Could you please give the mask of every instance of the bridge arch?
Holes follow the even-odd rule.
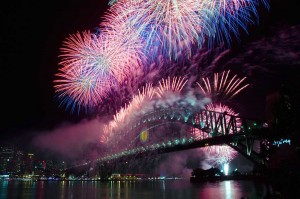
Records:
[[[194,110],[183,108],[170,108],[168,109],[158,109],[148,113],[131,123],[123,129],[117,129],[112,132],[113,136],[110,140],[110,146],[113,146],[108,155],[98,159],[100,162],[113,160],[124,157],[139,155],[148,153],[155,151],[158,153],[163,153],[194,148],[204,147],[209,145],[226,144],[234,149],[256,164],[264,164],[266,160],[253,150],[253,144],[255,139],[259,139],[259,136],[252,131],[262,127],[262,124],[258,124],[253,121],[242,119],[242,118],[224,113],[206,110]],[[178,128],[186,128],[187,131],[183,131],[175,133],[161,133],[158,129],[164,129],[172,127]],[[143,142],[138,137],[146,130],[150,137],[162,138],[160,139],[155,139],[155,143],[151,141]],[[196,137],[193,133],[193,129],[198,129],[206,136]],[[152,128],[156,131],[151,132]],[[123,144],[127,142],[127,146]],[[117,148],[120,146],[124,146],[121,148]]]

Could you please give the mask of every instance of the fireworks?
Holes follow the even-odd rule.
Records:
[[[141,55],[139,52],[140,45],[136,42],[132,40],[125,40],[113,31],[108,31],[108,30],[98,35],[93,34],[88,31],[86,31],[81,34],[79,33],[72,35],[63,42],[63,46],[61,49],[62,55],[61,53],[62,60],[60,63],[63,67],[57,75],[58,79],[54,81],[56,90],[59,94],[59,97],[66,101],[70,100],[70,101],[79,106],[93,107],[99,104],[109,90],[111,85],[121,81],[135,70],[133,69],[140,67],[141,61]]]
[[[76,106],[76,104],[80,106],[85,106],[89,107],[96,106],[101,100],[104,95],[105,97],[105,92],[108,87],[107,82],[108,84],[109,80],[105,80],[104,76],[101,80],[93,74],[94,70],[87,70],[82,67],[75,67],[77,68],[68,69],[64,68],[60,69],[60,73],[55,76],[61,78],[54,81],[56,83],[55,87],[56,91],[59,95],[58,97],[63,99],[62,102],[67,104],[67,109],[70,105],[73,111]]]
[[[223,104],[219,103],[217,105],[216,101],[224,101],[227,99],[231,99],[235,96],[240,92],[249,86],[249,84],[243,84],[246,77],[242,78],[237,78],[237,74],[230,78],[230,70],[220,73],[214,73],[214,78],[211,82],[209,78],[202,78],[202,85],[197,82],[197,84],[204,95],[208,97],[212,98],[212,103],[205,106],[207,110],[217,112],[216,114],[217,118],[219,116],[217,115],[227,113],[224,115],[226,123],[229,123],[230,117],[239,115],[234,110]],[[219,145],[221,146],[215,145],[217,146],[210,146],[203,149],[206,154],[213,165],[217,165],[219,166],[232,160],[238,153],[230,147],[226,145]],[[195,131],[195,135],[196,139],[204,139],[208,136],[200,131]],[[241,121],[237,116],[236,121],[236,127],[238,132],[241,127]],[[218,128],[226,128],[221,126]],[[229,134],[233,132],[230,131]]]
[[[228,163],[237,156],[238,152],[227,145],[213,145],[215,146],[211,146],[204,148],[206,154],[210,163],[215,166],[220,166],[226,163]]]
[[[180,93],[187,81],[185,78],[177,77],[168,77],[167,79],[163,79],[159,82],[159,86],[154,88],[151,84],[146,84],[146,86],[142,88],[142,91],[139,90],[138,94],[133,96],[133,97],[129,104],[121,109],[118,113],[116,113],[114,117],[114,122],[110,125],[114,127],[119,126],[114,123],[124,122],[126,116],[133,112],[133,110],[135,110],[140,109],[143,103],[147,100],[151,101],[154,98],[162,98],[163,94],[168,91],[178,93]]]
[[[243,84],[243,83],[246,78],[247,77],[241,78],[237,78],[237,75],[235,75],[231,78],[232,77],[229,77],[230,70],[222,72],[220,76],[219,73],[214,73],[214,80],[212,81],[211,82],[209,78],[202,78],[203,85],[197,82],[197,83],[199,87],[205,96],[211,97],[214,101],[220,99],[223,101],[227,99],[231,99],[247,87],[250,85],[248,84]]]
[[[237,151],[226,145],[217,145],[213,146],[209,146],[203,149],[209,158],[209,162],[211,160],[213,165],[217,165],[219,166],[230,161],[237,155]],[[207,111],[208,110],[218,112],[215,114],[221,114],[225,113],[228,114],[228,115],[224,115],[226,122],[227,123],[229,123],[230,118],[229,114],[230,115],[234,116],[238,116],[238,114],[232,109],[225,105],[220,104],[214,105],[216,104],[210,104],[206,106]],[[241,126],[241,120],[238,118],[236,118],[236,125],[239,130]],[[198,132],[199,135],[203,135],[203,133]],[[233,132],[229,132],[229,134],[231,133]]]
[[[142,91],[139,90],[139,92],[137,95],[133,96],[133,98],[129,104],[123,107],[113,116],[113,120],[109,122],[109,124],[104,126],[103,132],[104,132],[102,137],[100,142],[104,142],[108,141],[110,136],[112,136],[111,134],[114,129],[128,123],[129,118],[130,114],[134,112],[134,110],[140,109],[144,100],[151,100],[155,94],[155,90],[152,86],[152,84],[146,84],[146,86],[142,88]]]
[[[192,0],[166,1],[164,0],[154,1],[130,0],[128,1],[119,1],[111,7],[112,12],[117,14],[114,20],[123,21],[130,20],[131,27],[135,28],[136,33],[142,38],[146,49],[153,52],[153,49],[158,48],[162,53],[166,54],[169,58],[176,57],[179,52],[189,55],[191,54],[191,45],[199,40],[198,32],[200,31],[200,27],[202,27],[199,15],[195,10],[197,6],[197,2]],[[110,23],[114,23],[111,20]]]
[[[165,92],[167,91],[176,92],[180,93],[183,88],[187,82],[187,80],[185,78],[177,77],[172,78],[172,80],[169,76],[167,79],[163,79],[160,81],[159,82],[159,87],[157,87],[157,92],[156,92],[159,97],[162,97]]]
[[[144,41],[147,50],[154,48],[160,48],[161,52],[171,59],[177,59],[179,54],[191,56],[193,47],[202,47],[206,41],[213,41],[230,43],[231,39],[231,31],[238,39],[238,30],[242,29],[246,30],[249,23],[254,23],[253,17],[257,17],[257,12],[256,8],[260,2],[259,0],[241,0],[219,1],[180,0],[150,0],[146,1],[142,0],[113,0],[109,3],[113,6],[110,8],[112,16],[108,16],[110,23],[115,23],[112,21],[121,21],[130,25]],[[267,6],[267,2],[261,1]]]
[[[206,150],[207,150],[208,155],[211,156],[215,157],[215,164],[222,165],[222,164],[230,162],[236,156],[238,152],[226,145],[216,145],[214,146],[210,146],[203,149]],[[210,105],[207,105],[207,109],[213,111],[221,113],[225,113],[225,112],[230,115],[237,116],[238,116],[238,114],[234,112],[234,110],[225,105],[220,104],[216,105],[212,104],[208,104]],[[241,127],[241,121],[238,117],[236,120],[236,125],[239,130]],[[226,116],[225,114],[225,118],[227,123],[229,122],[229,117],[231,116]],[[231,133],[233,132],[228,132]]]
[[[145,104],[146,101],[150,103],[147,104],[150,105],[149,109],[151,110],[153,109],[152,105],[155,101],[159,101],[164,95],[166,92],[179,93],[181,92],[187,81],[185,78],[179,77],[169,77],[160,81],[159,82],[159,86],[153,88],[152,84],[147,84],[143,87],[141,91],[139,90],[138,94],[133,96],[132,100],[126,105],[119,110],[113,117],[114,118],[105,128],[106,135],[112,136],[111,134],[113,130],[121,127],[128,124],[132,118],[136,117],[148,111],[147,106]],[[161,104],[168,103],[161,100]],[[101,140],[107,140],[106,138]],[[138,109],[138,113],[136,113]],[[143,106],[143,111],[142,109]]]
[[[108,145],[115,141],[125,149],[134,142],[134,131],[128,130],[133,122],[137,121],[138,125],[144,122],[144,118],[140,120],[134,119],[149,113],[160,109],[169,111],[165,116],[170,113],[172,119],[177,117],[178,126],[181,126],[180,119],[188,123],[191,114],[202,109],[207,102],[199,101],[194,91],[182,92],[188,81],[188,77],[195,77],[213,68],[208,66],[201,68],[195,65],[182,67],[178,58],[189,58],[188,62],[198,59],[194,52],[202,50],[204,45],[214,46],[214,42],[230,44],[233,35],[238,38],[240,28],[246,31],[248,24],[255,23],[258,13],[256,9],[262,1],[267,7],[265,0],[202,0],[110,0],[111,7],[100,24],[101,30],[100,34],[94,34],[87,31],[70,35],[63,43],[59,63],[62,67],[56,75],[55,90],[62,103],[73,110],[78,106],[97,108],[108,96],[112,96],[119,85],[126,87],[132,86],[132,90],[122,93],[123,101],[118,103],[124,106],[118,109],[113,118],[102,130],[100,141]],[[204,107],[210,111],[214,111],[217,116],[224,115],[226,122],[233,116],[239,116],[233,109],[220,103],[226,100],[230,100],[250,85],[245,83],[246,77],[238,79],[237,75],[231,76],[230,71],[225,71],[221,73],[215,73],[212,81],[206,77],[197,83],[204,96],[212,98],[212,103]],[[218,165],[226,163],[233,159],[237,152],[227,146],[208,146],[205,151]],[[152,80],[176,74],[183,74],[185,77],[169,77],[161,79],[154,88],[150,82],[134,95],[141,84],[141,73],[145,73],[148,79]],[[156,127],[162,128],[163,123],[140,131],[139,135],[140,139],[144,144]],[[146,65],[145,56],[152,62],[159,62],[158,55],[169,61],[160,64],[152,74],[146,73],[153,69],[153,64]],[[210,138],[211,134],[197,129],[190,141]],[[164,66],[168,67],[168,71],[158,74]],[[181,69],[174,69],[174,60],[179,62],[175,65]],[[237,129],[241,126],[239,119],[237,119]],[[178,112],[171,113],[173,109],[180,108]],[[147,117],[147,121],[156,122]],[[133,139],[127,143],[126,138]],[[119,129],[126,129],[126,131],[119,131]],[[181,114],[180,109],[185,112]]]
[[[230,78],[230,70],[220,73],[214,73],[214,78],[211,82],[209,78],[202,78],[202,85],[197,82],[197,84],[204,95],[212,98],[212,103],[205,106],[207,110],[217,112],[216,115],[226,113],[224,116],[227,124],[229,123],[230,117],[233,116],[239,116],[234,110],[227,106],[220,103],[217,104],[215,101],[224,101],[227,99],[231,99],[244,89],[250,85],[248,84],[242,84],[246,78],[237,78],[237,74]],[[237,151],[226,145],[218,145],[214,146],[210,146],[203,149],[209,158],[208,159],[213,165],[218,166],[222,165],[230,161],[237,155]],[[206,135],[200,131],[196,131],[195,135],[197,139],[205,139]],[[238,131],[241,127],[241,120],[237,117],[236,120],[236,125]],[[226,128],[221,126],[218,128]]]

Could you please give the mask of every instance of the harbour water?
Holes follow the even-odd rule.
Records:
[[[191,183],[189,180],[164,180],[142,181],[110,181],[106,182],[94,181],[18,181],[13,180],[9,181],[0,181],[0,198],[3,199],[30,199],[36,198],[39,199],[62,199],[66,198],[83,199],[92,199],[96,198],[107,199],[185,199],[196,199],[200,198],[207,199],[241,199],[242,197],[247,198],[264,198],[267,192],[270,187],[263,182],[240,180],[235,181],[231,180],[212,182]]]

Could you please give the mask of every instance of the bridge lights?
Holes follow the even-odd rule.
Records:
[[[140,135],[140,139],[142,142],[146,142],[148,139],[148,135],[149,137],[147,130],[145,130],[141,132]]]

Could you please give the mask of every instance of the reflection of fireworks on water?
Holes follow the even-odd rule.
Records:
[[[125,40],[117,34],[112,31],[106,31],[98,35],[93,34],[88,31],[86,31],[81,34],[79,33],[69,36],[63,43],[63,47],[61,49],[62,55],[61,53],[62,60],[60,63],[63,67],[57,75],[58,79],[54,81],[56,91],[64,103],[73,103],[73,108],[76,106],[94,107],[99,104],[112,85],[118,82],[122,82],[126,76],[130,74],[135,68],[140,67],[141,61],[141,57],[139,52],[140,44],[132,40]]]

